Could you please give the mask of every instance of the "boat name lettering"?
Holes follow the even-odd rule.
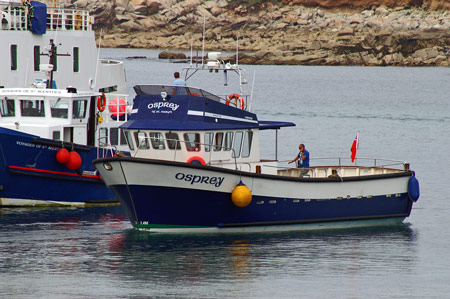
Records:
[[[195,184],[199,183],[204,184],[208,184],[215,185],[215,187],[220,187],[223,181],[224,181],[224,177],[218,177],[200,176],[191,174],[177,173],[174,177],[178,180],[182,180],[192,183],[190,184]]]
[[[154,109],[166,108],[170,108],[172,111],[176,111],[180,105],[174,103],[164,102],[155,102],[157,103],[152,103],[148,104],[148,108],[149,110]]]

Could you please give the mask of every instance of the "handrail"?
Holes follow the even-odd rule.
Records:
[[[348,167],[348,166],[361,168],[362,167],[377,167],[384,168],[397,165],[402,165],[403,167],[408,163],[405,161],[388,159],[384,158],[364,157],[355,158],[355,162],[353,163],[351,162],[351,158],[345,157],[317,157],[313,158],[310,158],[310,162],[314,161],[337,160],[338,162],[336,166],[343,166]],[[359,165],[358,162],[367,162],[372,161],[371,165],[367,165],[365,164]],[[285,160],[283,161],[278,161],[283,163],[291,160]],[[319,166],[328,166],[326,165],[316,165]]]

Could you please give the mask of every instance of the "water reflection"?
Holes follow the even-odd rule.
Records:
[[[134,279],[145,281],[160,280],[196,281],[237,280],[258,278],[276,274],[284,276],[308,277],[315,272],[324,272],[351,275],[369,271],[376,273],[394,268],[401,271],[413,268],[417,235],[407,224],[394,227],[346,230],[336,231],[243,234],[219,234],[185,235],[153,234],[128,229],[123,235],[110,239],[110,254],[120,258],[117,270],[120,275],[130,276]]]

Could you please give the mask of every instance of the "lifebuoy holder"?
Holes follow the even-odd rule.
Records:
[[[101,96],[98,97],[97,102],[97,107],[100,112],[103,112],[105,110],[106,106],[106,97],[104,93],[102,91]]]
[[[240,106],[240,109],[244,110],[245,106],[243,98],[238,94],[232,94],[228,96],[226,100],[226,105],[230,106],[230,102],[234,100],[234,104],[237,108],[238,106],[238,102]]]

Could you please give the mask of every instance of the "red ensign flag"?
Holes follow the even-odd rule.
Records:
[[[352,144],[351,149],[351,159],[353,163],[354,161],[356,156],[357,150],[359,146],[359,133],[357,133],[355,138]]]

